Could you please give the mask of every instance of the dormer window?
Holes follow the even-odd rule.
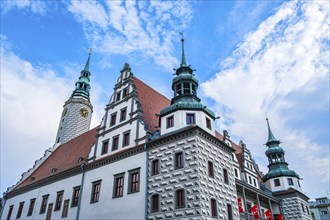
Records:
[[[79,157],[77,161],[79,163],[83,161],[85,159],[83,157]]]
[[[30,179],[30,183],[31,182],[35,180],[35,177],[31,177]]]
[[[120,99],[121,92],[118,92],[116,95],[116,101],[117,103]]]
[[[57,168],[52,168],[51,171],[51,173],[53,173],[57,172]]]

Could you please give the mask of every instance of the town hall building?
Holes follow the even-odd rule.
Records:
[[[90,129],[93,107],[90,101],[91,84],[90,79],[90,52],[85,66],[76,84],[73,93],[64,104],[54,145],[45,151],[44,156],[35,162],[34,167],[22,174],[22,178],[4,194],[4,204],[1,214],[2,220],[19,219],[144,219],[148,220],[171,219],[220,219],[224,220],[283,219],[311,219],[308,207],[308,198],[302,191],[299,174],[289,169],[284,150],[274,135],[267,118],[268,135],[266,155],[269,163],[269,171],[265,174],[261,173],[247,146],[241,141],[237,144],[232,141],[227,131],[217,132],[214,123],[217,117],[212,110],[203,104],[198,96],[198,80],[192,68],[187,64],[184,49],[184,39],[182,38],[182,57],[180,66],[176,69],[172,82],[173,98],[170,100],[146,84],[133,74],[129,65],[125,64],[121,70],[109,102],[106,106],[102,121],[97,127]]]

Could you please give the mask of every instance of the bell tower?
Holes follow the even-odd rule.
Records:
[[[78,80],[75,84],[75,88],[76,87],[71,96],[65,103],[63,107],[63,111],[60,120],[58,131],[56,136],[55,143],[60,143],[62,144],[72,139],[89,130],[93,109],[92,105],[90,101],[90,74],[89,67],[90,61],[91,49],[89,49],[88,54],[88,58],[84,68],[81,72],[81,75]]]

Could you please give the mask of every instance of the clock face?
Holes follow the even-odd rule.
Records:
[[[62,113],[62,117],[64,117],[65,116],[67,112],[67,108],[65,108]]]
[[[87,109],[83,108],[81,108],[80,111],[81,116],[83,117],[87,117],[89,113]]]

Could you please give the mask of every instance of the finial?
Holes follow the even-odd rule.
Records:
[[[89,71],[90,56],[92,51],[92,49],[90,48],[88,48],[88,58],[84,69],[85,71]]]
[[[184,36],[182,32],[179,32],[182,37],[181,39],[182,45],[182,59],[180,67],[181,66],[182,67],[183,66],[187,66],[186,61],[184,50]]]

